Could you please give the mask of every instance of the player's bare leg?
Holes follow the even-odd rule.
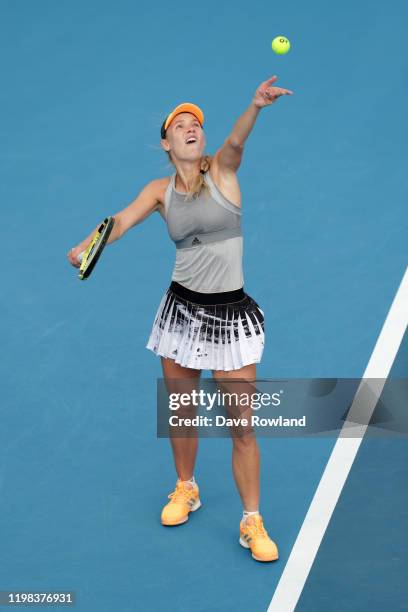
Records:
[[[185,481],[191,479],[193,475],[198,447],[198,439],[197,435],[191,435],[195,432],[191,432],[185,437],[179,437],[176,435],[170,435],[170,439],[172,447],[175,466],[179,479]],[[190,393],[192,389],[196,388],[199,383],[201,371],[180,366],[174,360],[161,357],[164,380],[165,378],[168,393]],[[188,410],[188,407],[183,407],[184,411]],[[181,416],[181,411],[179,410],[177,415]]]
[[[246,549],[250,549],[253,559],[264,562],[275,561],[279,557],[278,549],[275,543],[270,537],[264,526],[262,517],[259,512],[260,468],[260,455],[254,432],[251,424],[252,410],[245,401],[240,405],[239,398],[229,409],[233,416],[246,420],[248,424],[243,424],[232,428],[231,432],[233,443],[232,463],[234,476],[243,504],[243,514],[239,529],[239,543]],[[218,380],[219,387],[227,392],[250,397],[256,390],[254,383],[256,379],[256,364],[251,364],[238,370],[230,371],[213,371],[213,377]]]
[[[245,510],[250,511],[256,511],[259,507],[260,485],[259,487],[260,473],[260,456],[258,446],[255,435],[250,426],[248,430],[232,431],[232,441],[233,445],[232,456],[232,466],[234,478]],[[213,371],[213,377],[217,380],[224,380],[220,385],[221,389],[227,392],[245,393],[245,381],[248,381],[247,392],[251,394],[255,391],[254,386],[250,383],[256,379],[256,364],[251,364],[238,370],[228,371]],[[234,412],[239,414],[243,418],[250,420],[251,411],[247,406],[244,411],[238,408]],[[237,381],[234,385],[234,379],[241,379],[242,383]]]
[[[178,477],[175,489],[169,496],[170,500],[162,509],[161,518],[162,525],[175,526],[187,522],[190,513],[201,507],[201,503],[198,486],[193,477],[198,445],[198,439],[196,429],[191,427],[169,427],[169,435],[172,446],[174,461]],[[162,367],[168,393],[189,394],[199,385],[200,371],[182,367],[170,359],[162,358]],[[178,407],[177,416],[183,418],[191,418],[195,416],[196,407],[192,405]]]

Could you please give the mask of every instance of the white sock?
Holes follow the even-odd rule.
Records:
[[[194,476],[194,474],[191,479],[184,481],[182,482],[188,483],[194,486],[195,484],[196,486],[196,482]]]
[[[259,514],[259,510],[255,511],[245,511],[244,509],[242,520],[244,521],[250,516],[256,515]]]

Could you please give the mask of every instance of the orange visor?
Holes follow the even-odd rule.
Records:
[[[163,123],[161,130],[161,137],[165,139],[165,134],[168,127],[173,119],[178,115],[185,112],[193,114],[199,122],[202,127],[204,123],[204,115],[201,109],[196,105],[192,103],[182,103],[175,108],[167,117]]]

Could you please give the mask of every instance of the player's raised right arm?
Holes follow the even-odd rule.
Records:
[[[125,208],[119,212],[113,215],[115,219],[115,223],[111,233],[107,242],[109,244],[120,238],[125,234],[127,230],[141,222],[153,212],[159,209],[163,187],[163,179],[157,179],[147,184],[135,199]],[[88,236],[79,244],[69,251],[68,258],[71,264],[76,267],[81,266],[77,256],[85,250],[90,243],[94,234],[99,227],[99,223]]]

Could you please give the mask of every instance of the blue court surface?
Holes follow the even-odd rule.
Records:
[[[101,219],[124,208],[150,180],[173,173],[159,144],[159,128],[167,112],[183,100],[198,103],[206,114],[207,151],[211,153],[222,143],[259,84],[276,73],[279,85],[295,91],[262,111],[247,144],[239,174],[243,195],[245,289],[265,310],[266,342],[259,378],[362,377],[371,361],[378,377],[408,377],[407,298],[407,120],[406,116],[408,8],[405,2],[267,2],[145,3],[86,0],[67,2],[1,0],[1,193],[3,229],[0,475],[0,591],[75,591],[77,611],[104,612],[145,610],[177,612],[293,610],[316,612],[407,610],[407,437],[363,438],[325,529],[316,528],[316,553],[309,558],[310,572],[287,561],[300,553],[296,542],[337,438],[261,438],[262,468],[261,510],[267,528],[280,547],[280,560],[272,564],[257,564],[237,542],[242,508],[231,474],[231,442],[227,439],[201,439],[196,475],[204,506],[182,527],[166,530],[159,522],[161,508],[176,483],[169,442],[156,437],[156,379],[161,376],[160,362],[145,346],[161,296],[169,284],[175,253],[161,216],[154,214],[107,249],[90,279],[81,283],[66,258],[68,249],[83,240]],[[269,44],[279,33],[288,37],[293,47],[286,56],[274,55]],[[302,533],[311,536],[307,522]]]

